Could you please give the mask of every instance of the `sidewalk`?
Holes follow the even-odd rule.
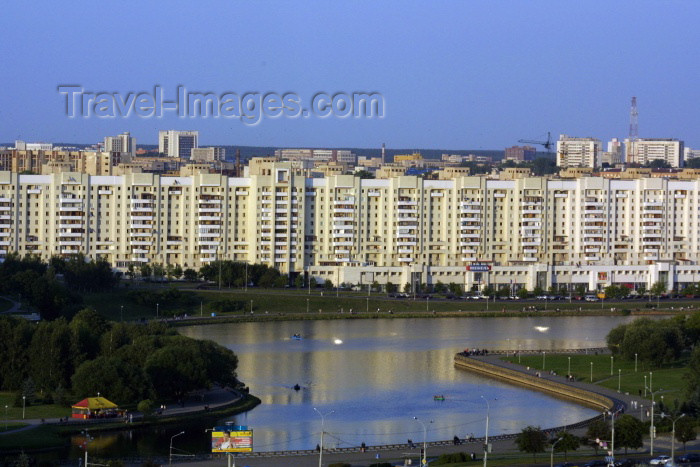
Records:
[[[155,417],[163,417],[183,415],[187,415],[205,411],[208,409],[213,410],[221,407],[230,405],[240,400],[242,397],[239,393],[229,389],[218,387],[205,391],[201,391],[192,395],[184,402],[183,406],[176,405],[168,406],[159,414]],[[89,426],[123,421],[123,418],[94,419],[75,419],[69,417],[62,423],[60,418],[12,420],[12,422],[19,422],[29,424],[27,426],[4,432],[0,432],[0,436],[11,434],[31,429],[43,424],[60,425],[74,425]],[[139,412],[135,411],[128,414],[134,417],[131,420],[135,421],[139,420],[144,416]]]

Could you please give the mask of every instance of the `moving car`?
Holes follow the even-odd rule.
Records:
[[[662,455],[650,460],[649,465],[669,465],[671,464],[671,460],[670,456]]]
[[[676,462],[679,463],[689,463],[700,462],[700,454],[694,453],[689,453],[676,457]]]

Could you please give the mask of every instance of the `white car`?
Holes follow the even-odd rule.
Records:
[[[651,460],[649,464],[652,465],[672,465],[671,463],[671,459],[670,457],[665,455],[661,455]]]

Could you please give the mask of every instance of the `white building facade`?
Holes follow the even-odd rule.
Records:
[[[22,175],[0,171],[0,259],[10,252],[39,255],[45,259],[82,253],[91,258],[103,258],[123,271],[131,264],[158,263],[196,269],[218,259],[268,264],[287,274],[310,274],[317,279],[344,283],[458,283],[467,289],[490,286],[512,288],[556,287],[598,289],[612,284],[648,287],[661,280],[670,288],[700,280],[700,180],[684,181],[659,178],[616,180],[593,177],[565,180],[534,177],[515,180],[494,180],[481,177],[462,177],[449,180],[425,180],[410,175],[384,179],[362,179],[345,174],[322,178],[305,178],[288,163],[273,162],[264,173],[236,179],[211,173],[177,177],[140,173],[117,176],[94,176],[67,172],[48,175]]]
[[[601,166],[601,159],[602,145],[601,141],[595,138],[585,137],[571,137],[567,135],[560,135],[560,139],[557,142],[557,158],[556,162],[558,167],[586,167],[595,168]]]

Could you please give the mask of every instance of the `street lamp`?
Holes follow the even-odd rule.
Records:
[[[553,467],[554,453],[554,448],[557,443],[563,440],[563,437],[561,437],[554,442],[551,447],[551,448],[550,467]]]
[[[159,303],[155,304],[157,305],[157,312],[156,316],[158,319],[159,315]]]
[[[570,366],[571,364],[571,358],[569,355],[568,360],[568,369],[567,376],[569,376],[570,378],[571,374]]]
[[[612,426],[611,431],[611,456],[612,460],[611,465],[614,465],[615,440],[615,417],[619,412],[623,410],[623,408],[621,408],[614,412],[610,412],[611,418],[611,422]]]
[[[24,421],[25,417],[26,399],[26,396],[24,395],[22,396],[23,404],[22,418]]]
[[[639,354],[635,353],[635,374],[637,371],[637,359],[638,355]]]
[[[610,359],[611,363],[610,371],[610,375],[613,376],[613,367],[614,357],[611,355]]]
[[[170,441],[169,454],[169,465],[172,465],[172,461],[173,439],[176,437],[181,435],[185,433],[184,431],[181,432],[172,436]]]
[[[5,405],[5,431],[7,431],[8,427],[8,405]]]
[[[647,395],[647,377],[648,376],[644,375],[644,395],[645,399]]]
[[[621,369],[618,369],[618,388],[617,392],[620,393],[621,391]]]
[[[317,408],[314,407],[313,410],[317,412],[320,415],[322,423],[321,428],[320,444],[319,455],[319,467],[322,467],[323,441],[324,441],[324,428],[325,416],[329,415],[335,412],[332,410],[324,414],[320,412]]]
[[[652,403],[650,412],[651,412],[650,436],[650,455],[654,456],[653,455],[655,431],[654,420],[655,400],[654,402],[655,394],[661,391],[663,389],[659,388],[656,392],[652,392],[650,388],[648,390],[651,395],[652,399]]]
[[[546,352],[544,351],[542,352],[543,360],[543,364],[542,369],[545,370],[545,364]]]
[[[424,433],[423,452],[423,459],[421,460],[421,464],[425,466],[427,465],[427,427],[423,421],[414,416],[414,420],[418,422],[422,425]],[[428,422],[432,424],[432,421]]]
[[[488,443],[489,416],[490,414],[490,405],[487,399],[482,395],[480,397],[486,402],[487,406],[486,427],[485,431],[484,454],[484,459],[483,463],[484,467],[488,466],[487,465]]]
[[[677,421],[685,416],[685,413],[683,413],[679,416],[675,418],[670,417],[670,415],[666,415],[662,413],[662,418],[669,417],[672,421],[672,433],[671,456],[671,464],[675,466],[675,425],[676,421]]]
[[[590,381],[593,382],[593,363],[591,360],[590,365]]]

